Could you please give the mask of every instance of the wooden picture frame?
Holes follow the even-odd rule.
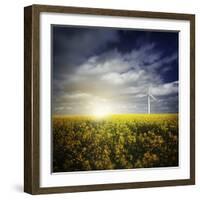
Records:
[[[163,13],[159,12],[135,11],[89,8],[69,7],[42,5],[34,5],[25,7],[24,12],[24,191],[31,194],[42,194],[55,193],[76,192],[106,190],[120,189],[141,188],[184,185],[190,185],[195,184],[195,16],[191,14]],[[189,167],[189,177],[181,179],[173,180],[145,181],[141,182],[112,183],[106,184],[98,184],[69,186],[41,187],[40,183],[41,174],[40,169],[40,128],[41,124],[40,119],[40,112],[41,108],[40,101],[40,61],[41,57],[40,52],[40,44],[41,40],[40,35],[40,13],[78,14],[80,15],[101,16],[109,16],[113,18],[118,17],[152,19],[161,19],[170,20],[187,21],[190,25],[190,47],[189,45],[190,60],[190,117],[189,115],[190,122],[188,122],[190,126],[190,143],[189,156],[190,154]]]

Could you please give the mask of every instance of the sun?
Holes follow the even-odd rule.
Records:
[[[96,103],[93,107],[92,111],[92,115],[93,115],[99,118],[105,117],[111,114],[111,106],[103,102],[99,103]]]

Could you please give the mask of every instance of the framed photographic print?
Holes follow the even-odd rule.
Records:
[[[25,105],[24,150],[24,191],[33,194],[89,191],[149,187],[184,185],[190,185],[195,183],[195,16],[191,14],[183,14],[102,9],[38,5],[33,5],[25,8],[24,45]]]

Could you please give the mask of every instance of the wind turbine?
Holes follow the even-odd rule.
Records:
[[[148,114],[151,114],[151,99],[155,100],[153,101],[157,101],[157,99],[150,93],[150,89],[148,88],[147,100],[148,102]]]

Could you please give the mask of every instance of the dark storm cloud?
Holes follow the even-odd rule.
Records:
[[[157,102],[152,102],[152,111],[157,113],[178,112],[178,33],[162,33],[142,31],[137,31],[110,29],[106,28],[54,27],[53,32],[53,114],[90,114],[94,104],[103,104],[112,105],[112,113],[145,113],[147,110],[147,92],[149,87],[152,94],[157,98]]]
[[[57,66],[53,68],[54,72],[54,78],[62,79],[62,75],[72,71],[78,66],[91,56],[103,50],[109,43],[116,42],[118,39],[117,31],[113,30],[109,30],[97,29],[85,28],[61,27],[53,26],[53,66]]]

